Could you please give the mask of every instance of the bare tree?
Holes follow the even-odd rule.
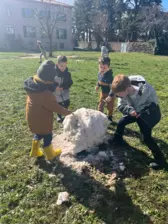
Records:
[[[149,34],[155,38],[156,44],[156,48],[160,47],[159,46],[159,37],[163,36],[164,31],[165,32],[168,32],[168,13],[163,12],[160,6],[154,6],[152,7],[143,7],[141,14],[142,14],[143,21],[141,25],[141,27],[144,32],[148,32]]]
[[[55,7],[50,3],[52,2],[46,2],[48,3],[43,3],[44,5],[43,9],[39,10],[36,10],[36,15],[38,19],[41,26],[41,30],[42,34],[48,38],[49,44],[49,56],[52,57],[53,55],[53,41],[54,31],[56,34],[56,29],[58,18],[63,9],[63,8],[60,7],[61,10],[56,12]]]
[[[101,41],[105,38],[106,40],[107,38],[110,25],[110,23],[108,19],[107,13],[105,11],[103,12],[97,13],[97,15],[94,15],[92,21],[92,26],[93,34],[95,38],[97,44],[97,48],[101,47],[100,46]]]

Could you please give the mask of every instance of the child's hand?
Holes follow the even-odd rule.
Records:
[[[130,114],[131,116],[136,117],[139,115],[135,112],[137,111],[132,111]]]
[[[69,115],[75,116],[74,112],[70,110],[68,110],[69,112],[68,116]]]
[[[96,86],[95,89],[96,92],[98,92],[99,88],[99,86]]]
[[[104,100],[108,103],[110,103],[112,99],[112,98],[113,97],[109,96]]]
[[[64,88],[60,88],[59,85],[56,89],[56,91],[62,91],[63,89]]]

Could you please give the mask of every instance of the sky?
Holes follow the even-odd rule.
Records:
[[[74,1],[75,0],[57,0],[71,5],[73,5]],[[167,0],[167,1],[168,1],[168,0]]]
[[[162,0],[163,8],[165,8],[168,12],[168,0]]]

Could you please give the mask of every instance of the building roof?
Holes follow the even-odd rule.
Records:
[[[53,0],[33,0],[36,1],[43,3],[49,3],[59,5],[70,7],[73,7],[70,5],[59,1]]]
[[[14,1],[20,1],[25,2],[23,1],[28,2],[32,2],[42,4],[49,4],[61,6],[72,8],[73,6],[59,1],[53,0],[11,0]]]

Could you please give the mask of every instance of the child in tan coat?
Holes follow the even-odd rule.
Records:
[[[26,116],[28,123],[30,129],[34,135],[32,143],[32,148],[30,154],[32,156],[38,157],[42,156],[44,151],[47,160],[53,160],[56,156],[60,155],[61,151],[60,149],[53,149],[52,143],[53,119],[53,112],[61,114],[65,116],[72,113],[66,109],[58,104],[53,94],[58,84],[54,82],[56,72],[56,68],[54,62],[50,61],[45,61],[39,68],[36,75],[27,79],[24,83],[24,88],[27,93],[26,112]],[[42,138],[44,143],[43,146],[43,150],[40,149],[40,141]]]

